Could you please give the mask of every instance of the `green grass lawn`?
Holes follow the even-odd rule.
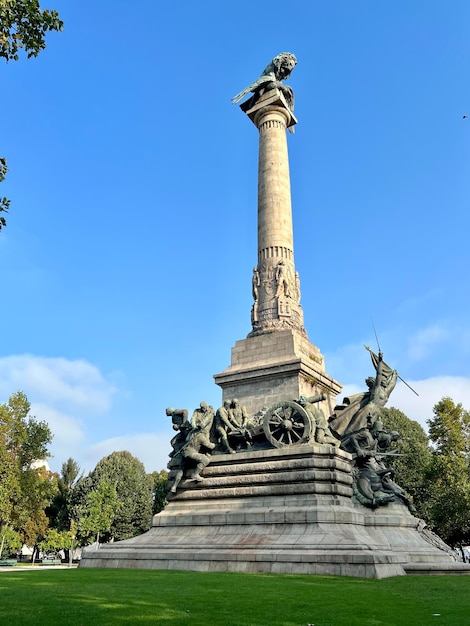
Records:
[[[415,576],[373,580],[324,576],[278,575],[99,569],[75,569],[15,571],[15,567],[0,573],[0,624],[16,625],[84,625],[157,624],[161,626],[298,626],[385,625],[427,626],[431,625],[466,626],[470,623],[470,576]]]

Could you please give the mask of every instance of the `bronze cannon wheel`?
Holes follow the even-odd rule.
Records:
[[[290,445],[297,445],[308,442],[310,438],[312,427],[310,418],[306,410],[300,405],[292,401],[286,401],[275,404],[266,412],[263,422],[263,427],[266,438],[273,446],[278,448]]]

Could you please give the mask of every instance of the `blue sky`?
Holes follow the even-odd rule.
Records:
[[[420,394],[419,399],[400,383],[388,403],[424,425],[435,403],[446,394],[470,408],[470,299],[469,290],[470,118],[470,85],[468,80],[470,8],[468,1],[399,0],[393,3],[359,0],[218,3],[181,1],[177,3],[50,0],[65,22],[64,33],[48,35],[47,48],[37,59],[6,63],[1,69],[2,105],[1,156],[7,157],[10,171],[0,191],[12,200],[8,226],[0,236],[0,255],[3,292],[0,367],[0,402],[20,388],[29,396],[35,416],[48,421],[55,435],[49,464],[56,472],[70,455],[88,472],[103,455],[125,448],[144,462],[148,471],[165,468],[172,432],[164,411],[167,405],[192,409],[203,399],[218,407],[222,396],[212,377],[230,364],[230,348],[250,331],[251,271],[256,262],[257,132],[230,98],[257,77],[269,61],[281,51],[295,52],[299,62],[289,81],[296,94],[297,134],[288,137],[293,205],[296,267],[300,274],[305,323],[310,339],[324,353],[327,372],[344,385],[344,394],[364,389],[364,378],[373,372],[364,344],[374,345],[373,318],[385,358]]]

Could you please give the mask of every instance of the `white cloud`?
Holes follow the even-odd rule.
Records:
[[[339,348],[333,352],[325,353],[325,366],[327,373],[342,384],[346,385],[345,381],[351,384],[358,384],[370,375],[371,363],[369,355],[362,344],[348,344]],[[345,395],[343,390],[341,395]]]
[[[420,423],[427,432],[426,420],[433,416],[433,407],[443,396],[449,396],[455,402],[470,410],[470,376],[435,375],[424,378],[410,379],[406,381],[420,396],[415,395],[403,382],[399,381],[388,402],[387,407],[396,407],[411,419]],[[459,328],[434,324],[410,336],[409,341],[404,337],[399,337],[397,341],[392,341],[392,334],[388,338],[387,345],[391,346],[394,355],[401,354],[405,341],[409,347],[407,357],[411,360],[423,360],[446,344],[448,362],[456,364],[459,362],[457,355],[460,350],[463,354],[468,348],[470,332]],[[326,356],[327,372],[344,384],[343,391],[336,399],[338,403],[343,397],[366,391],[366,385],[362,383],[364,377],[375,374],[369,356],[360,343],[347,345]],[[442,359],[435,359],[431,369],[439,373],[443,369]],[[466,374],[469,368],[464,368]],[[393,361],[389,362],[393,366]]]
[[[387,407],[394,407],[400,410],[409,418],[421,424],[427,432],[426,420],[432,417],[434,405],[447,395],[456,403],[460,403],[466,408],[470,410],[470,377],[439,376],[421,380],[410,380],[406,382],[419,394],[418,396],[402,382],[398,381],[397,385],[390,398]],[[343,397],[366,391],[366,387],[361,387],[355,384],[344,385],[342,393],[335,399],[338,404]]]
[[[337,396],[336,401],[338,404],[345,397],[351,396],[359,393],[367,391],[366,386],[362,387],[358,385],[354,384],[348,384],[343,386],[342,393]]]
[[[43,357],[31,355],[17,355],[0,358],[0,394],[6,399],[12,393],[20,389],[25,392],[30,401],[34,400],[47,404],[51,401],[53,406],[64,406],[99,413],[105,412],[110,408],[112,397],[116,390],[114,386],[104,378],[98,368],[84,360],[69,360],[62,358]]]
[[[407,356],[414,361],[422,360],[430,356],[437,346],[448,341],[451,334],[450,329],[438,324],[433,324],[413,334],[409,338],[408,343]]]
[[[427,430],[426,420],[433,416],[433,407],[443,396],[449,396],[456,403],[461,403],[465,408],[470,409],[470,377],[463,377],[442,376],[414,381],[407,381],[410,386],[420,395],[418,397],[402,383],[398,383],[396,388],[392,394],[387,406],[393,406],[399,409],[408,417],[418,422]]]
[[[117,390],[115,386],[105,378],[97,367],[84,360],[71,360],[31,355],[17,355],[0,358],[0,402],[6,402],[11,394],[19,390],[26,394],[31,404],[31,415],[47,422],[53,434],[53,439],[50,447],[51,455],[50,464],[53,471],[59,471],[62,463],[69,457],[78,459],[87,446],[87,438],[93,435],[93,423],[98,415],[105,417],[111,406],[112,400]]]
[[[165,469],[169,459],[168,455],[171,450],[170,439],[163,435],[158,435],[154,433],[141,433],[111,438],[95,444],[89,447],[82,455],[83,460],[80,464],[87,467],[87,471],[92,470],[100,459],[116,451],[126,450],[141,461],[144,465],[148,473],[157,470]]]
[[[72,444],[76,445],[83,441],[85,435],[83,423],[81,419],[67,415],[46,404],[33,402],[32,401],[30,414],[36,416],[38,420],[47,422],[53,434],[55,444],[65,445]]]
[[[444,297],[442,288],[435,287],[427,291],[416,293],[412,296],[402,301],[396,308],[397,314],[401,317],[405,317],[410,318],[414,312],[426,309],[432,309],[437,301],[442,299]]]

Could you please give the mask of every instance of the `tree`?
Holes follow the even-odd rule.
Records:
[[[426,510],[428,501],[428,482],[426,476],[426,471],[429,465],[432,455],[429,439],[424,430],[418,422],[410,420],[406,415],[396,408],[383,408],[381,413],[384,427],[391,432],[398,432],[401,438],[393,444],[393,448],[397,453],[397,457],[389,456],[385,462],[395,470],[395,481],[412,497],[414,506],[416,507],[418,516],[425,519],[427,518]]]
[[[68,491],[72,490],[74,485],[79,478],[80,472],[80,467],[74,459],[70,458],[62,464],[61,471],[61,476],[60,481],[63,487],[63,490]]]
[[[433,407],[434,417],[427,421],[429,428],[429,435],[436,447],[436,453],[444,456],[455,457],[459,457],[463,456],[467,461],[470,451],[470,413],[463,408],[461,403],[456,405],[450,397],[444,397]]]
[[[7,526],[4,526],[0,532],[0,558],[4,555],[10,556],[15,555],[20,551],[23,543],[22,539],[19,533]]]
[[[453,468],[448,464],[448,460],[436,454],[428,475],[432,486],[430,490],[429,521],[431,527],[446,543],[455,548],[470,544],[470,480],[468,474],[468,468],[462,467],[461,463],[453,463]]]
[[[57,11],[46,9],[42,11],[38,0],[0,0],[0,56],[7,61],[19,59],[18,51],[23,48],[28,58],[35,57],[46,47],[45,36],[48,31],[62,31],[63,23]]]
[[[470,413],[463,408],[461,404],[456,404],[448,397],[443,397],[433,408],[434,416],[428,420],[430,438],[435,446],[427,473],[429,484],[429,519],[431,527],[453,548],[462,546],[470,542]]]
[[[114,518],[108,533],[104,538],[108,540],[122,540],[136,536],[149,529],[152,513],[152,479],[146,474],[144,465],[127,451],[119,451],[101,459],[95,468],[89,475],[94,489],[104,480],[110,484],[115,485],[118,504],[116,508]]]
[[[14,511],[13,522],[14,526],[23,536],[24,543],[28,545],[36,548],[35,553],[39,552],[38,544],[43,538],[49,526],[49,520],[46,514],[46,510],[50,504],[57,490],[57,476],[43,467],[32,467],[24,470],[21,479],[21,494]]]
[[[11,521],[14,504],[19,499],[20,487],[20,483],[19,479],[20,475],[14,456],[8,451],[5,442],[6,434],[2,433],[1,412],[0,413],[0,528]]]
[[[7,526],[19,532],[23,537],[24,542],[34,546],[42,537],[49,524],[44,510],[50,503],[56,489],[55,475],[48,471],[41,464],[37,467],[34,461],[46,459],[49,455],[48,446],[52,439],[52,434],[47,424],[30,415],[30,404],[25,394],[19,391],[10,397],[7,404],[0,405],[0,474],[2,479],[0,483],[0,530]]]
[[[101,533],[109,533],[119,502],[116,491],[115,485],[110,484],[107,480],[102,479],[95,489],[92,490],[87,494],[86,501],[87,506],[85,515],[79,520],[79,526],[82,533],[96,536],[96,541],[99,545]]]
[[[61,550],[70,550],[72,546],[73,540],[72,535],[70,531],[59,531],[56,529],[50,528],[45,532],[43,540],[39,542],[38,546],[41,551],[46,554],[51,553],[57,554]]]
[[[48,527],[48,519],[43,509],[36,512],[35,516],[30,518],[23,522],[20,534],[24,544],[33,548],[33,554],[32,559],[33,563],[39,555],[39,549],[38,545],[45,535]]]
[[[89,506],[87,498],[93,487],[92,481],[89,476],[81,476],[76,482],[73,487],[70,496],[69,510],[71,518],[71,528],[74,533],[78,545],[83,546],[89,544],[90,535],[89,531],[82,527],[82,521],[87,515]]]
[[[164,509],[167,503],[166,496],[167,493],[168,473],[165,469],[159,472],[155,471],[150,474],[151,481],[153,486],[152,490],[153,496],[152,514],[155,515]]]
[[[61,471],[57,483],[58,491],[52,502],[50,507],[47,512],[50,519],[51,526],[60,530],[70,530],[72,519],[73,521],[72,506],[72,496],[74,487],[80,478],[80,467],[74,459],[70,458],[62,464]]]
[[[9,455],[14,458],[18,467],[22,469],[30,467],[33,461],[45,459],[50,456],[48,446],[52,440],[52,434],[48,425],[45,421],[39,421],[33,416],[29,415],[30,404],[24,392],[18,391],[10,396],[7,404],[0,405],[0,434],[4,448]]]
[[[62,464],[61,471],[57,483],[57,492],[50,506],[46,511],[50,521],[50,526],[62,533],[67,533],[71,538],[70,546],[62,546],[65,553],[65,558],[71,562],[73,558],[73,552],[75,545],[77,534],[77,521],[79,516],[74,517],[73,496],[74,488],[81,479],[80,471],[80,467],[74,459],[70,458]]]
[[[42,11],[39,4],[39,0],[0,0],[0,58],[4,58],[6,62],[19,59],[18,50],[23,48],[29,58],[38,56],[39,52],[45,48],[45,36],[48,31],[62,31],[63,23],[60,19],[57,11],[47,9]],[[0,197],[0,230],[6,226],[6,220],[2,213],[8,213],[11,201],[5,197]],[[0,183],[4,181],[8,170],[6,158],[0,157]]]

